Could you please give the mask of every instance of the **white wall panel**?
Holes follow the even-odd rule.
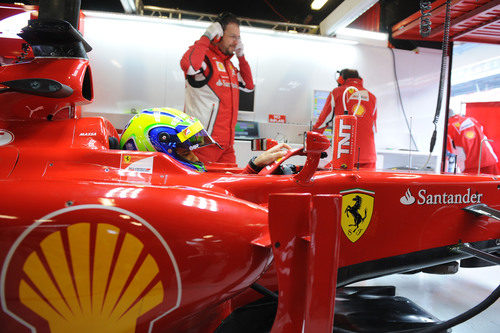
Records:
[[[294,142],[301,140],[301,135],[294,133],[308,127],[311,120],[313,90],[330,90],[336,86],[335,72],[346,67],[358,69],[365,82],[365,86],[378,97],[378,132],[376,136],[377,149],[407,149],[409,145],[409,133],[398,100],[391,50],[384,47],[365,45],[323,37],[287,33],[247,27],[241,27],[241,34],[245,47],[246,57],[252,69],[256,86],[254,112],[240,112],[240,119],[251,120],[266,123],[270,113],[286,115],[289,127],[279,129]],[[183,109],[184,97],[184,77],[179,64],[181,57],[190,45],[202,35],[208,23],[185,20],[175,20],[91,12],[86,12],[84,36],[93,48],[89,55],[93,70],[95,102],[84,107],[84,115],[105,114],[120,128],[130,116],[130,110],[156,106],[167,106]],[[440,63],[440,54],[435,51],[414,52],[395,50],[396,65],[403,103],[408,117],[412,117],[413,132],[419,151],[427,151],[433,128],[432,121],[436,105]],[[442,142],[440,137],[434,151],[440,155]]]
[[[243,29],[242,33],[249,60],[253,57],[257,58],[256,85],[255,116],[254,121],[267,122],[269,113],[286,114],[288,123],[299,124],[307,124],[311,121],[312,95],[314,89],[330,90],[335,82],[335,69],[334,64],[342,63],[342,58],[351,59],[349,65],[353,65],[355,60],[359,55],[359,51],[350,45],[341,44],[325,38],[302,38],[285,33],[260,34],[255,32],[244,35],[249,29]]]
[[[420,151],[428,151],[430,140],[434,127],[432,123],[436,107],[439,82],[439,71],[441,63],[440,54],[435,51],[425,50],[419,53],[399,50],[394,50],[396,58],[396,68],[401,94],[402,101],[409,123],[411,122],[413,135]],[[380,147],[397,148],[409,148],[409,131],[402,111],[397,100],[392,100],[390,106],[379,107],[379,129],[382,135],[378,136]],[[438,136],[435,152],[441,152],[442,139]],[[440,121],[438,125],[440,129],[443,127],[444,103],[441,109]],[[393,77],[392,89],[387,85],[389,95],[396,92],[395,81]],[[382,101],[391,100],[380,93],[378,98]],[[391,129],[392,135],[384,135],[386,129]],[[388,68],[391,74],[394,72]]]

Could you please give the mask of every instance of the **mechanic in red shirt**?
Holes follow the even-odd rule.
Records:
[[[376,98],[373,94],[363,87],[363,80],[359,75],[357,70],[351,69],[342,69],[339,73],[337,80],[338,87],[332,90],[318,119],[313,127],[313,130],[320,133],[324,132],[326,128],[333,128],[333,119],[335,115],[344,115],[344,105],[346,106],[349,115],[355,115],[357,118],[357,146],[355,152],[355,161],[358,161],[358,150],[359,152],[359,158],[360,168],[375,168],[376,162],[376,151],[374,137],[376,130],[376,121],[377,115]],[[345,95],[344,92],[349,89]],[[342,99],[345,98],[345,103]],[[357,89],[349,88],[353,87]]]
[[[490,174],[500,174],[497,166],[498,158],[483,132],[483,128],[476,119],[455,114],[450,110],[451,117],[448,120],[448,135],[452,140],[455,149],[457,153],[458,169],[464,173],[477,173],[480,150],[482,144],[480,172]]]
[[[184,112],[199,119],[208,132],[220,145],[222,149],[214,145],[201,148],[196,152],[201,161],[205,163],[210,162],[235,163],[235,153],[233,148],[239,105],[239,89],[250,91],[254,89],[253,79],[249,65],[244,56],[243,47],[240,36],[239,21],[232,13],[222,13],[207,29],[202,37],[191,46],[183,56],[180,63],[186,77],[185,106]],[[232,64],[231,59],[235,52],[239,63],[239,70]]]

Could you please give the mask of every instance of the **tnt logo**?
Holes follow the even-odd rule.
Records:
[[[334,131],[334,140],[333,145],[334,149],[334,153],[332,161],[332,167],[335,169],[352,169],[354,166],[354,154],[356,138],[356,117],[350,115],[336,116]]]
[[[350,150],[349,150],[351,143],[351,133],[350,133],[352,126],[350,125],[344,124],[344,123],[343,119],[340,119],[339,126],[339,138],[341,138],[338,143],[337,148],[337,158],[340,158],[341,154],[349,154]]]

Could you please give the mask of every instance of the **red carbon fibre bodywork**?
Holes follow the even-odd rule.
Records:
[[[25,63],[12,64],[0,67],[0,72],[1,82],[21,79],[36,78],[49,78],[65,84],[73,89],[73,94],[66,98],[57,99],[24,94],[21,95],[15,92],[5,92],[0,95],[0,105],[6,110],[10,110],[1,115],[0,119],[6,120],[23,119],[46,119],[47,115],[51,115],[56,119],[65,119],[74,115],[74,107],[78,105],[85,104],[92,100],[92,84],[91,71],[87,60],[80,59],[75,61],[75,59],[43,58],[37,58],[33,60]]]
[[[294,175],[244,175],[231,168],[198,174],[162,153],[136,152],[109,149],[110,137],[117,138],[116,129],[104,118],[75,118],[74,107],[92,100],[91,76],[88,61],[83,59],[37,59],[31,62],[0,67],[0,82],[28,78],[43,78],[56,80],[72,88],[74,94],[61,100],[11,91],[0,93],[0,188],[3,194],[0,206],[0,292],[1,299],[0,326],[8,331],[23,332],[123,332],[212,332],[231,309],[231,302],[245,302],[235,298],[266,273],[275,254],[279,281],[273,272],[263,284],[274,288],[280,282],[280,303],[274,331],[327,331],[333,320],[333,304],[336,269],[366,262],[466,242],[473,242],[500,238],[500,223],[489,217],[474,217],[461,209],[473,203],[483,203],[500,210],[500,180],[492,175],[441,175],[401,172],[343,171],[314,171],[326,142],[320,134],[310,133],[308,144],[308,160],[301,173]],[[307,274],[318,277],[319,285],[307,284],[307,295],[293,294],[295,287],[303,285]],[[301,298],[306,306],[297,303]]]

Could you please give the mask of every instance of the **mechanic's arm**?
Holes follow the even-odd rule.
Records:
[[[203,36],[190,47],[183,56],[180,63],[182,69],[185,75],[194,75],[198,73],[202,70],[202,65],[204,61],[206,53],[210,44],[212,41],[216,42],[222,38],[223,32],[222,27],[219,22],[214,22],[208,27]]]
[[[242,173],[251,174],[255,174],[260,172],[263,168],[281,158],[284,157],[291,148],[287,143],[281,143],[277,145],[264,152],[260,155],[251,159]]]
[[[239,62],[239,70],[238,77],[240,89],[248,91],[252,91],[254,88],[254,84],[252,75],[250,67],[244,56],[244,48],[242,42],[240,38],[236,47],[235,52]]]
[[[312,129],[314,131],[322,134],[329,125],[330,127],[333,121],[334,111],[333,113],[335,104],[333,98],[333,93],[330,93],[327,99],[318,119],[314,125]]]

